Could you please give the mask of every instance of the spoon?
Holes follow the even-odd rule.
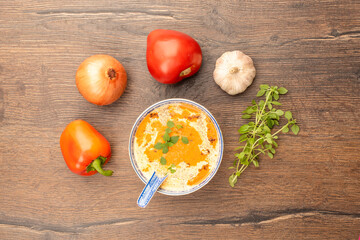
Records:
[[[166,175],[163,177],[162,178],[156,175],[156,172],[154,172],[152,176],[144,188],[139,197],[137,201],[138,206],[142,208],[145,208],[148,204],[156,192],[157,190],[167,177],[169,175]]]

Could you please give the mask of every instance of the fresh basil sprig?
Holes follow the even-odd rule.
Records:
[[[274,107],[282,104],[277,101],[281,95],[285,94],[289,91],[283,87],[271,86],[264,84],[266,85],[260,85],[260,89],[257,94],[257,97],[261,97],[265,95],[265,100],[260,100],[257,104],[255,100],[253,100],[251,105],[243,112],[242,119],[253,119],[248,123],[241,126],[238,131],[240,134],[239,142],[246,143],[235,150],[241,149],[241,152],[234,154],[237,158],[229,169],[236,169],[229,178],[229,183],[233,188],[239,177],[251,163],[256,167],[259,167],[258,158],[260,154],[268,155],[272,159],[276,151],[275,149],[278,145],[275,140],[279,138],[277,135],[281,132],[285,133],[289,132],[289,127],[296,136],[300,129],[290,111],[283,112],[283,111]],[[283,116],[287,119],[287,123],[280,128],[280,129],[273,133],[271,131],[275,125],[279,125],[279,120]]]

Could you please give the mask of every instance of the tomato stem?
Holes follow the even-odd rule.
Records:
[[[191,67],[190,67],[186,69],[181,72],[179,76],[182,77],[189,74],[191,71]]]
[[[96,158],[88,167],[88,169],[91,168],[95,169],[97,171],[101,174],[105,176],[111,176],[113,173],[113,171],[109,170],[104,170],[103,171],[102,166],[104,162],[101,158],[104,158],[100,156],[101,157]]]

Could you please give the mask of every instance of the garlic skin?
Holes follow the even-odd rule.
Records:
[[[251,58],[240,51],[233,51],[231,52],[225,52],[221,57],[217,59],[215,69],[213,73],[213,77],[216,83],[226,92],[231,95],[235,95],[245,91],[247,87],[251,85],[256,74],[256,71],[253,62]]]

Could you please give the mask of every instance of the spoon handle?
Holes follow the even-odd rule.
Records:
[[[153,197],[157,190],[163,182],[167,177],[167,174],[165,177],[161,178],[156,175],[156,172],[154,172],[152,176],[144,188],[139,197],[137,201],[138,206],[142,208],[144,208],[147,206],[151,199]]]

